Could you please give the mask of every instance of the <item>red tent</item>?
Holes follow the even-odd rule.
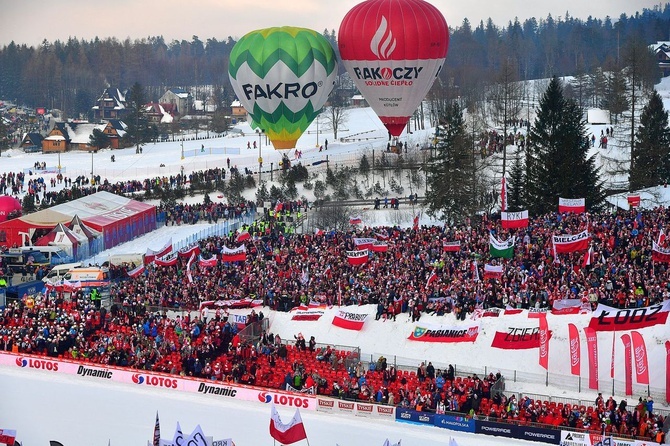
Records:
[[[77,258],[78,250],[80,245],[79,238],[69,229],[62,223],[58,223],[52,231],[38,239],[34,244],[37,246],[57,246],[63,249],[67,253],[74,258]]]

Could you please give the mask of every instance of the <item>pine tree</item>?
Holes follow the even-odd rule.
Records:
[[[526,167],[526,195],[530,212],[536,215],[557,210],[558,197],[571,198],[586,198],[586,204],[588,209],[598,209],[602,203],[604,196],[598,170],[593,157],[587,159],[587,153],[590,145],[586,135],[586,127],[582,111],[575,101],[565,99],[560,81],[554,77],[551,81],[540,102],[537,117],[530,131]]]
[[[431,166],[429,167],[428,190],[426,197],[428,205],[428,212],[432,215],[437,215],[449,222],[459,221],[471,214],[475,211],[476,201],[472,187],[473,183],[472,178],[474,174],[472,142],[468,135],[460,106],[455,102],[440,113],[438,126],[439,133],[436,137],[436,154],[431,160]]]
[[[508,211],[513,212],[525,210],[524,190],[525,186],[525,176],[524,167],[521,156],[521,150],[517,150],[510,170],[508,182],[508,191],[507,195],[508,199]]]
[[[662,100],[658,92],[653,91],[649,101],[643,110],[640,119],[640,125],[636,134],[635,149],[629,176],[630,190],[635,190],[651,186],[657,186],[670,177],[670,129],[668,125],[668,113],[664,108]]]
[[[132,87],[127,97],[127,105],[129,109],[129,114],[123,121],[128,125],[126,137],[132,144],[136,146],[136,152],[139,153],[141,146],[150,139],[150,134],[145,106],[147,102],[144,89],[141,84],[136,82]]]

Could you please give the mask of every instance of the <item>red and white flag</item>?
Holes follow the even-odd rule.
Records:
[[[587,250],[591,241],[591,237],[588,231],[585,230],[577,234],[571,235],[556,235],[552,236],[552,240],[554,248],[554,252],[557,254],[581,251]]]
[[[664,242],[665,242],[666,236],[663,228],[661,228],[659,232],[657,243],[657,245],[662,246],[663,246]]]
[[[373,244],[377,241],[375,238],[353,238],[354,245],[355,245],[358,250],[367,249],[372,249]]]
[[[282,422],[274,404],[271,405],[271,417],[269,429],[270,435],[276,441],[284,445],[289,445],[307,438],[306,432],[298,409],[297,408],[295,414],[289,423],[285,424]]]
[[[652,261],[662,263],[670,263],[670,248],[665,248],[654,242],[652,242]],[[660,234],[659,237],[660,240]]]
[[[438,277],[435,270],[433,270],[429,276],[426,283],[426,286],[428,286],[432,283],[436,281],[437,281]]]
[[[639,384],[649,384],[649,375],[647,351],[645,342],[641,334],[637,331],[632,331],[631,336],[632,340],[634,364],[635,364],[636,379]]]
[[[8,445],[15,445],[16,431],[15,429],[0,429],[0,443]]]
[[[443,242],[443,251],[448,252],[458,252],[461,250],[461,246],[460,241],[452,241],[448,242]]]
[[[189,282],[189,283],[193,283],[193,279],[191,270],[191,266],[193,262],[195,259],[195,252],[193,252],[187,263],[186,268],[186,275]]]
[[[503,212],[507,211],[508,203],[508,196],[507,191],[506,180],[504,176],[501,179],[501,211]]]
[[[237,236],[236,237],[236,241],[237,243],[241,243],[251,238],[251,236],[247,230],[246,230],[239,232]]]
[[[325,233],[322,229],[316,228],[314,230],[314,235],[317,236],[321,236],[325,234]]]
[[[490,279],[499,279],[502,277],[503,273],[503,266],[501,265],[495,265],[485,264],[484,269],[484,278],[485,280]]]
[[[183,249],[178,251],[178,257],[185,258],[190,258],[190,257],[195,251],[196,255],[200,255],[200,249],[198,245],[197,244],[189,248]]]
[[[158,266],[164,267],[169,266],[174,266],[176,265],[178,260],[178,256],[175,256],[170,259],[161,259],[157,258],[154,260],[154,264]]]
[[[244,262],[246,259],[246,248],[243,244],[242,246],[235,248],[231,249],[224,246],[222,249],[221,258],[222,262],[237,262],[239,261]]]
[[[203,259],[201,255],[200,255],[198,259],[200,259],[198,263],[200,267],[214,267],[218,264],[218,260],[216,256],[214,256],[208,259]]]
[[[593,250],[590,246],[588,250],[585,254],[584,257],[582,264],[582,268],[586,268],[586,267],[591,265],[592,261]]]
[[[620,338],[624,345],[624,372],[625,394],[628,395],[633,395],[632,378],[632,357],[631,342],[631,338],[629,334],[623,334]]]
[[[569,346],[570,358],[571,374],[578,376],[580,375],[581,363],[581,352],[579,332],[578,328],[574,324],[570,323],[568,324],[569,332]]]
[[[361,330],[363,327],[366,320],[367,320],[368,314],[362,314],[350,312],[343,310],[338,310],[338,312],[333,319],[332,324],[339,327],[351,330]]]
[[[388,243],[384,241],[375,241],[370,249],[374,252],[387,252],[389,247]]]
[[[639,207],[641,203],[641,198],[640,194],[631,194],[627,196],[627,201],[630,207]]]
[[[585,213],[585,198],[559,198],[558,212],[563,213],[570,212],[577,213]]]
[[[368,249],[364,249],[365,250],[346,251],[347,258],[350,265],[354,266],[361,265],[365,264],[368,260],[368,256],[369,252]]]
[[[143,264],[127,272],[128,276],[132,278],[135,278],[144,273],[145,269],[145,265]]]
[[[351,225],[355,225],[362,224],[362,220],[360,216],[351,216],[349,219],[349,224]]]
[[[420,213],[415,216],[414,215],[413,222],[413,230],[415,230],[415,231],[419,229],[419,225]]]
[[[389,238],[388,234],[377,232],[376,231],[375,236],[380,240],[388,240]]]
[[[154,262],[155,259],[162,257],[172,252],[172,239],[170,238],[164,247],[157,251],[147,248],[145,255],[144,261],[145,265]]]
[[[528,227],[529,223],[528,210],[516,212],[501,212],[501,224],[503,228],[523,228]]]

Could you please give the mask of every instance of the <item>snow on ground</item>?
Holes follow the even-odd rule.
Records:
[[[57,375],[18,368],[0,367],[0,392],[2,396],[0,424],[5,428],[17,429],[17,441],[24,446],[45,446],[51,440],[56,440],[67,446],[141,446],[152,439],[155,417],[158,410],[162,439],[172,440],[177,421],[186,435],[199,424],[206,436],[212,436],[215,440],[232,438],[237,446],[272,445],[273,441],[269,434],[270,406],[266,404],[223,399],[209,395],[195,394],[125,384],[89,381],[70,375]],[[459,446],[495,446],[500,444],[500,438],[451,431],[435,427],[306,411],[301,413],[310,446],[381,446],[387,437],[394,443],[402,439],[402,446],[441,446],[449,444],[449,438],[453,437]],[[278,408],[282,421],[287,423],[294,414],[294,409]],[[518,440],[504,439],[505,443],[511,446],[542,444]],[[308,441],[300,441],[295,446],[306,446]]]

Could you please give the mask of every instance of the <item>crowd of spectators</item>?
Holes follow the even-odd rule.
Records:
[[[113,365],[273,387],[315,387],[321,393],[407,407],[424,411],[458,411],[512,421],[543,423],[652,438],[662,421],[648,410],[648,401],[633,407],[605,401],[590,408],[548,403],[491,392],[492,385],[502,377],[456,377],[451,369],[437,370],[430,364],[421,364],[415,372],[397,371],[383,360],[371,365],[347,362],[343,354],[329,347],[316,349],[314,342],[302,340],[293,348],[268,332],[255,344],[241,342],[224,308],[192,318],[187,311],[173,318],[151,306],[195,311],[203,300],[257,299],[273,309],[284,311],[313,300],[328,304],[377,304],[382,317],[419,317],[424,313],[462,317],[481,307],[548,307],[554,299],[577,298],[619,307],[637,307],[669,299],[668,271],[664,264],[651,263],[651,245],[666,228],[670,211],[661,208],[646,212],[622,211],[612,214],[550,214],[531,219],[528,229],[504,230],[497,221],[488,218],[454,227],[422,227],[415,229],[387,227],[345,232],[333,231],[323,235],[287,234],[279,224],[280,212],[247,228],[252,237],[241,243],[234,234],[199,241],[203,259],[220,254],[224,247],[246,246],[246,262],[220,263],[212,267],[193,266],[191,282],[187,279],[185,258],[172,267],[148,267],[144,275],[123,281],[111,289],[115,304],[109,310],[99,309],[79,291],[69,301],[58,293],[10,302],[0,318],[0,348],[23,353],[33,353]],[[514,235],[518,237],[514,258],[504,261],[504,273],[501,279],[476,281],[472,265],[496,262],[488,257],[490,231],[502,240]],[[560,255],[557,263],[549,243],[552,234],[575,233],[588,228],[592,235],[593,262],[582,268],[583,253]],[[388,253],[372,253],[364,266],[350,266],[344,251],[355,249],[353,237],[370,237],[388,241]],[[460,252],[444,252],[443,242],[460,241]],[[264,315],[251,312],[250,319],[261,321]],[[301,209],[297,203],[286,205],[287,210]],[[435,271],[437,280],[426,280]]]

